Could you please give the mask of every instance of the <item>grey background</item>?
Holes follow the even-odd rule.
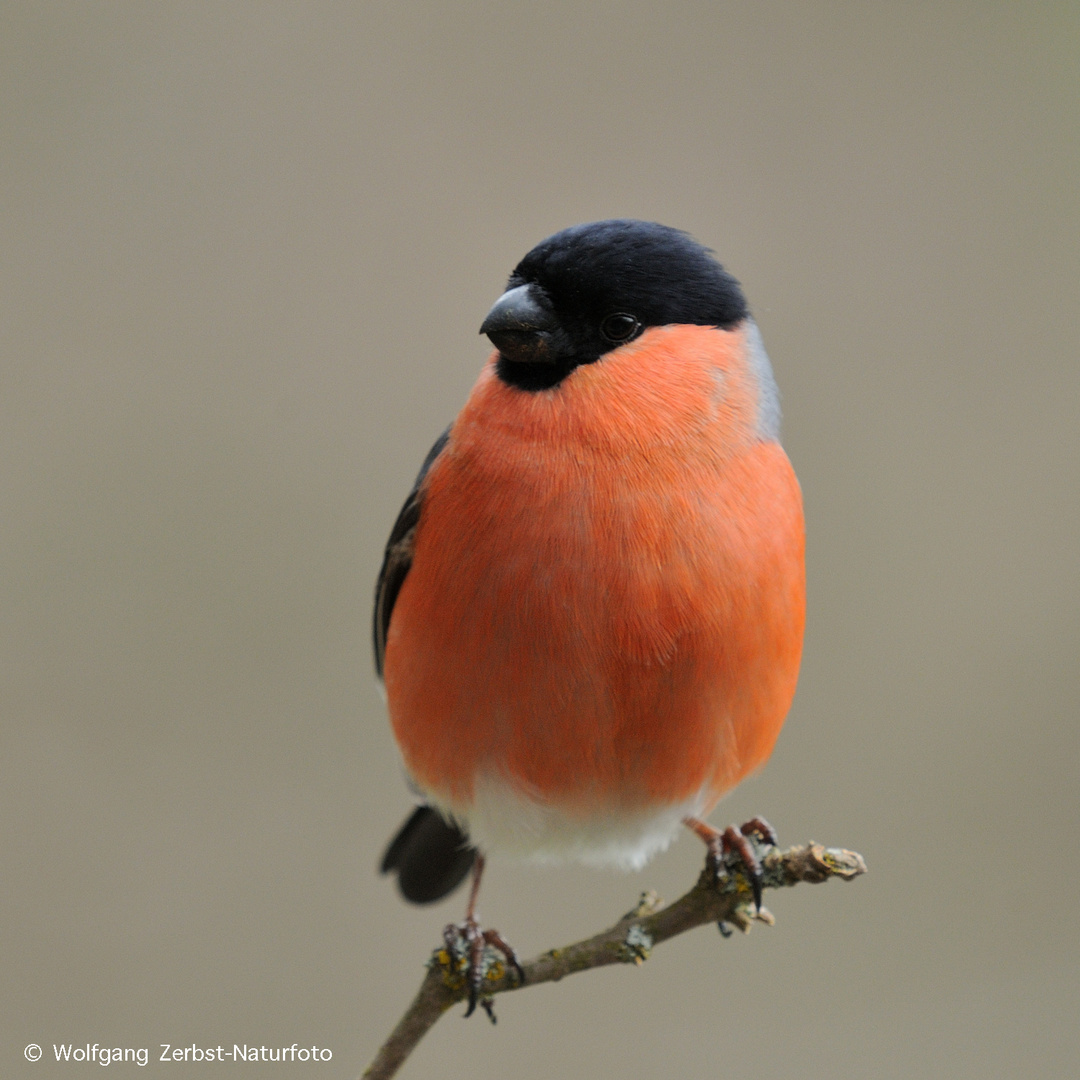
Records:
[[[789,843],[813,838],[862,850],[872,869],[867,879],[769,897],[779,925],[725,942],[705,929],[660,949],[642,970],[610,969],[500,1000],[500,1025],[445,1017],[405,1069],[411,1077],[1064,1077],[1080,1053],[1077,821],[1080,466],[1078,8],[1074,3],[309,3],[3,3],[0,7],[0,612],[1,1074],[61,1077],[50,1044],[317,1043],[333,1050],[332,1065],[261,1067],[259,1075],[348,1077],[360,1071],[416,989],[424,956],[464,898],[427,910],[406,907],[373,867],[409,803],[368,656],[369,596],[385,536],[424,452],[462,403],[486,353],[476,329],[514,263],[533,243],[566,224],[620,214],[663,220],[707,241],[745,285],[783,389],[786,445],[802,481],[808,514],[809,617],[801,688],[772,762],[721,805],[716,822],[765,813]],[[480,910],[527,955],[600,929],[652,885],[671,899],[694,879],[703,853],[690,836],[637,876],[491,866]],[[233,1076],[235,1066],[171,1066],[168,1076]],[[21,1057],[31,1040],[47,1050],[36,1066]]]

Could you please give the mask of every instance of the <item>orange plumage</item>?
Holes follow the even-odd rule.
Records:
[[[423,509],[415,535],[411,568],[398,595],[386,642],[385,679],[393,727],[411,777],[436,804],[469,823],[479,781],[493,779],[541,807],[556,807],[570,822],[671,806],[706,814],[719,797],[768,758],[795,690],[804,622],[803,521],[798,483],[780,444],[760,431],[760,392],[744,322],[730,330],[698,325],[657,326],[574,372],[554,391],[527,394],[499,379],[493,355],[421,486]]]

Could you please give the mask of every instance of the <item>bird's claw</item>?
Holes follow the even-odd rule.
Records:
[[[763,844],[775,847],[778,843],[778,836],[774,828],[763,817],[755,816],[742,824],[739,828],[739,832],[745,836],[751,836]]]
[[[728,855],[735,855],[743,867],[750,884],[756,911],[761,912],[763,885],[762,867],[752,840],[775,847],[778,838],[772,826],[762,818],[755,816],[737,829],[731,825],[721,833],[717,833],[707,840],[710,861],[719,876]]]
[[[456,968],[460,959],[466,961],[464,974],[468,991],[468,1005],[465,1016],[470,1017],[479,1003],[493,1024],[497,1021],[490,997],[482,997],[481,993],[487,966],[484,962],[484,947],[490,947],[503,955],[507,964],[515,971],[519,986],[525,982],[525,974],[515,951],[496,930],[483,930],[474,918],[467,918],[463,923],[446,925],[443,936],[452,967]]]

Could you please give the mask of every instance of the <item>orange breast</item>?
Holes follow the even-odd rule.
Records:
[[[395,606],[387,642],[385,672],[391,719],[408,768],[420,786],[451,806],[468,807],[479,775],[497,776],[539,800],[582,811],[681,801],[705,789],[714,799],[767,759],[793,696],[800,657],[804,615],[803,525],[799,485],[780,445],[758,440],[754,427],[756,392],[741,335],[696,326],[656,328],[598,363],[578,368],[556,391],[529,394],[504,386],[488,365],[428,477],[413,564]]]

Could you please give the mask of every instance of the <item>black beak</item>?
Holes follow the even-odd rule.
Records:
[[[480,328],[480,333],[487,335],[503,357],[511,361],[523,363],[555,363],[559,359],[552,337],[560,328],[551,310],[536,298],[530,285],[521,285],[507,291],[494,304]]]

